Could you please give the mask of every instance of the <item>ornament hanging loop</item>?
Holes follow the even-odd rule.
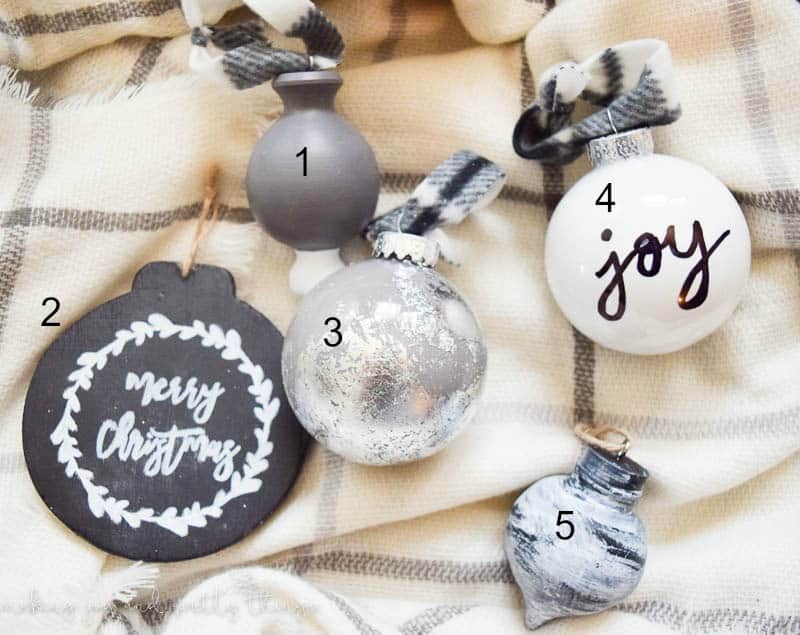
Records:
[[[189,250],[180,267],[181,277],[186,278],[192,269],[198,249],[218,220],[219,212],[219,204],[217,200],[217,183],[220,171],[218,164],[212,164],[209,168],[205,184],[204,196],[200,214],[195,227],[195,232]]]
[[[574,432],[576,436],[589,446],[599,448],[613,454],[619,459],[626,455],[630,447],[630,438],[625,430],[606,424],[597,426],[582,422],[574,426]]]

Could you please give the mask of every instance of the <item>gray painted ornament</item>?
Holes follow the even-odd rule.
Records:
[[[248,200],[255,217],[273,237],[297,250],[297,259],[290,273],[290,286],[295,293],[302,294],[311,289],[317,282],[342,266],[338,248],[362,231],[374,214],[380,186],[380,174],[373,152],[360,132],[334,111],[334,98],[342,83],[342,77],[335,70],[283,73],[273,81],[273,86],[284,102],[284,112],[257,143],[249,163],[246,180]]]
[[[482,389],[486,365],[486,348],[476,316],[458,292],[432,268],[439,253],[436,243],[420,236],[384,231],[375,242],[375,257],[348,267],[327,278],[304,297],[285,338],[282,359],[282,372],[289,401],[302,425],[319,443],[349,460],[362,464],[387,465],[416,460],[438,452],[462,430],[474,413]]]
[[[516,500],[507,522],[506,549],[513,575],[523,594],[526,608],[525,620],[528,627],[534,629],[555,618],[597,613],[615,605],[632,593],[642,576],[647,551],[645,528],[632,509],[642,492],[648,473],[643,467],[626,457],[617,458],[601,449],[587,447],[571,474],[545,477],[532,485]]]

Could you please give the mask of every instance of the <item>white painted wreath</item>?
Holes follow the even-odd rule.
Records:
[[[190,527],[204,527],[207,523],[206,517],[221,517],[223,506],[232,499],[259,490],[263,482],[257,477],[270,467],[267,458],[273,450],[273,444],[269,440],[271,425],[280,407],[279,399],[272,397],[273,384],[259,365],[252,362],[242,349],[240,335],[233,328],[226,332],[216,324],[206,325],[196,319],[190,326],[175,324],[162,314],[152,313],[145,321],[134,321],[129,328],[117,331],[112,342],[99,350],[81,354],[77,361],[78,368],[67,377],[70,384],[62,394],[66,406],[60,421],[50,436],[51,442],[58,447],[58,462],[64,464],[67,477],[77,477],[87,492],[89,509],[98,519],[107,514],[116,525],[123,520],[133,528],[138,528],[142,522],[154,523],[180,536],[186,536]],[[255,452],[247,452],[242,470],[233,472],[229,482],[229,490],[219,489],[210,505],[202,506],[197,500],[179,514],[176,507],[171,506],[156,514],[154,509],[144,507],[129,511],[129,501],[108,496],[109,490],[104,486],[93,482],[94,474],[76,463],[83,453],[77,448],[77,440],[70,434],[78,429],[72,414],[80,411],[79,389],[89,391],[95,369],[99,371],[105,367],[109,355],[118,356],[130,341],[139,346],[157,333],[162,340],[177,335],[182,341],[198,337],[203,347],[217,348],[224,360],[239,361],[238,370],[252,379],[248,391],[255,399],[254,415],[263,425],[254,429],[257,445]]]

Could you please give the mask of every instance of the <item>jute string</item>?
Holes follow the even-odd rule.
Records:
[[[619,458],[626,454],[630,446],[630,440],[627,432],[622,429],[609,425],[594,425],[582,422],[574,426],[574,432],[582,441],[591,446],[599,448],[617,456]]]
[[[182,277],[187,277],[192,269],[198,249],[218,220],[219,212],[219,204],[217,200],[217,183],[220,171],[218,164],[212,164],[209,168],[205,184],[203,201],[201,211],[195,227],[195,231],[190,248],[180,267]]]

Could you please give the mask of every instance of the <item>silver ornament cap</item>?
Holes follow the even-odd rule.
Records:
[[[587,151],[590,162],[594,167],[618,161],[643,156],[653,155],[654,149],[654,142],[650,128],[639,128],[590,140]]]
[[[434,267],[438,261],[439,253],[439,245],[433,240],[418,235],[399,232],[383,232],[376,239],[373,250],[373,257],[387,259],[394,259],[402,261],[409,261],[419,266]]]

